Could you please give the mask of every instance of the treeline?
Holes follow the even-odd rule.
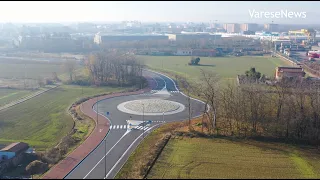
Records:
[[[205,114],[207,121],[205,125],[211,133],[217,133],[221,135],[228,135],[244,137],[253,136],[263,136],[307,141],[318,144],[320,143],[320,87],[316,84],[308,81],[290,80],[284,80],[273,86],[250,85],[238,86],[231,84],[224,86],[219,85],[219,80],[216,75],[208,72],[202,71],[202,75],[201,80],[193,84],[191,88],[194,94],[202,97],[210,107],[208,112]]]
[[[86,67],[89,77],[90,82],[96,85],[112,85],[114,84],[122,86],[140,85],[144,85],[145,81],[142,77],[143,62],[137,60],[134,55],[129,53],[125,53],[121,51],[115,50],[104,50],[106,51],[97,52],[90,55],[86,63]]]

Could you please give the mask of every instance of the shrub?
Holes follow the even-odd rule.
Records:
[[[36,174],[41,174],[48,170],[48,164],[38,160],[34,160],[36,161],[33,161],[27,165],[26,170],[27,173],[31,175]]]

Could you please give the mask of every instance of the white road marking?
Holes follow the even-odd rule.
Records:
[[[123,125],[120,125],[120,129],[122,129]]]
[[[158,83],[156,79],[155,79],[151,76],[150,76],[156,83],[157,84],[156,89],[158,87]]]
[[[141,139],[139,138],[145,134],[143,133],[137,137],[127,149],[119,159],[114,165],[105,177],[104,179],[106,179],[114,169],[119,163],[125,155],[131,148],[135,142],[139,139]],[[158,125],[160,124],[158,124],[156,125],[155,125],[151,127],[146,131],[148,131],[154,127]]]
[[[126,135],[128,134],[128,130],[116,143],[105,155],[101,158],[98,162],[89,172],[83,179],[87,179],[86,178],[96,167],[106,156],[107,155],[108,155],[113,148],[122,140],[125,136]]]
[[[119,125],[117,125],[117,129],[119,129]]]

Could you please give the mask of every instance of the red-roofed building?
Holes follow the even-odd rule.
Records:
[[[299,67],[277,67],[276,70],[276,78],[277,80],[281,80],[283,77],[294,78],[302,78],[304,77],[306,73],[304,72],[303,68]]]

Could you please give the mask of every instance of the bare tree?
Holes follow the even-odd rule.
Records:
[[[115,81],[118,85],[129,84],[140,84],[142,73],[141,75],[143,63],[142,65],[141,62],[138,62],[134,55],[131,54],[126,51],[112,50],[106,50],[99,52],[97,52],[89,56],[87,63],[87,68],[91,76],[93,81],[98,85],[108,83]]]
[[[75,60],[71,60],[69,59],[65,61],[64,66],[64,67],[66,71],[69,75],[70,82],[71,81],[73,81],[74,74],[76,67],[76,62]]]
[[[209,129],[210,133],[212,133],[212,130],[216,129],[218,134],[219,133],[217,127],[217,115],[218,109],[219,93],[218,84],[219,80],[218,76],[214,73],[206,71],[202,69],[200,69],[201,73],[201,77],[200,80],[196,83],[195,88],[197,92],[197,93],[201,98],[205,100],[206,104],[208,104],[210,108],[208,112],[207,110],[206,113],[210,121],[211,128]]]

